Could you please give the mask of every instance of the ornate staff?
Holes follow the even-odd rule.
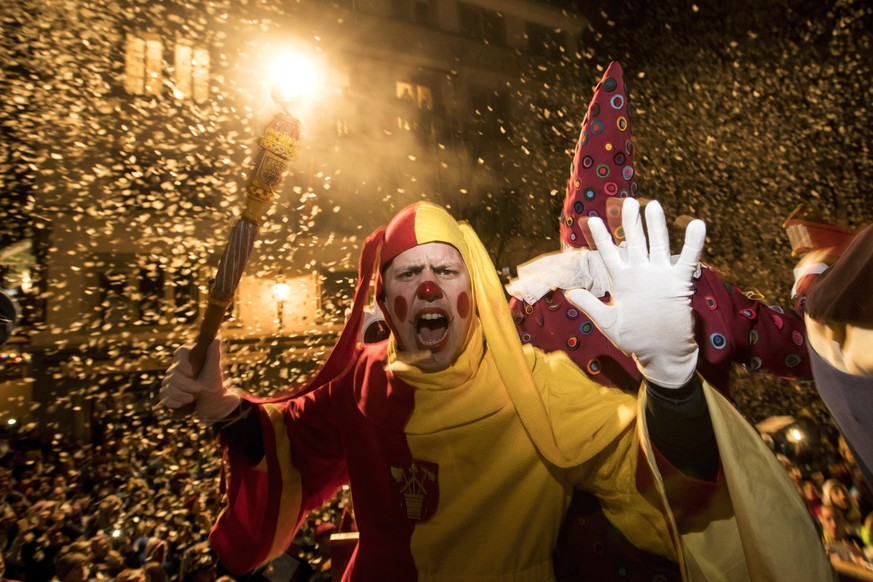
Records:
[[[214,283],[210,290],[206,311],[202,320],[196,342],[189,355],[193,373],[196,378],[203,367],[208,347],[217,334],[227,309],[231,302],[244,270],[264,216],[274,200],[288,167],[289,162],[295,158],[298,152],[300,127],[299,121],[288,113],[282,112],[277,114],[266,128],[259,142],[260,150],[256,159],[254,172],[246,187],[246,205],[241,217],[232,228],[229,239],[218,267]]]

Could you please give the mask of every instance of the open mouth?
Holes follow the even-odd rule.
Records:
[[[416,330],[416,338],[419,349],[428,349],[432,350],[441,346],[447,337],[449,326],[449,321],[445,313],[438,311],[425,311],[418,314],[415,324]]]

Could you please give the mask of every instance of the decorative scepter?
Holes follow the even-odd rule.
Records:
[[[232,228],[229,239],[218,267],[214,283],[210,291],[207,305],[196,342],[189,355],[194,377],[198,376],[203,366],[209,345],[215,338],[241,278],[265,214],[273,202],[288,168],[289,162],[297,156],[299,144],[300,124],[298,120],[286,112],[279,112],[269,123],[259,141],[260,150],[257,157],[253,174],[246,187],[246,206],[240,218]]]

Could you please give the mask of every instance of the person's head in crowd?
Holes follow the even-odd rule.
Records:
[[[60,556],[57,560],[55,566],[55,572],[57,577],[60,582],[83,582],[88,579],[88,570],[89,558],[84,554],[73,552],[69,552]]]
[[[860,526],[861,518],[860,511],[857,502],[850,494],[847,487],[841,482],[835,479],[829,479],[825,483],[822,489],[822,499],[823,505],[833,507],[839,510],[843,515],[849,526],[853,527]]]
[[[111,548],[111,545],[109,537],[102,533],[98,533],[91,538],[90,545],[90,550],[92,557],[95,561],[103,561],[107,556]]]
[[[827,505],[822,505],[819,511],[818,519],[821,526],[824,540],[828,543],[835,543],[844,540],[847,536],[846,522],[842,512],[837,508]]]
[[[126,568],[117,574],[115,578],[115,582],[144,582],[144,573],[139,569]]]
[[[852,466],[856,464],[855,458],[845,438],[841,435],[839,435],[838,440],[838,448],[840,455],[845,461],[847,463]]]
[[[211,562],[208,564],[199,564],[189,569],[182,578],[182,582],[216,582],[216,568]]]
[[[156,562],[160,564],[165,561],[167,548],[166,542],[156,537],[152,537],[147,540],[145,547],[145,562]]]
[[[822,504],[821,495],[814,482],[810,480],[804,480],[802,483],[802,489],[803,497],[810,509],[817,512],[820,505]]]
[[[169,582],[169,576],[161,563],[157,562],[147,562],[143,568],[145,582]]]
[[[801,483],[802,479],[802,472],[798,466],[790,459],[785,455],[780,453],[775,456],[783,467],[800,494],[802,491]]]
[[[830,479],[825,482],[822,490],[823,503],[827,506],[834,506],[845,512],[850,508],[850,498],[848,490],[845,485],[835,479]]]
[[[816,485],[822,491],[826,479],[824,471],[820,469],[817,469],[810,473],[810,478]]]

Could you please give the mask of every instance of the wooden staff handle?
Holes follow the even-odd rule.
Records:
[[[194,346],[189,353],[189,359],[192,369],[192,374],[194,378],[199,377],[204,364],[208,348],[217,335],[226,312],[226,306],[220,306],[216,303],[210,302],[207,306],[197,339]]]
[[[252,177],[246,188],[246,205],[241,217],[233,227],[218,268],[207,306],[194,347],[188,354],[194,379],[200,376],[209,346],[217,336],[226,311],[232,300],[259,231],[259,226],[265,214],[271,205],[287,171],[288,164],[298,153],[300,122],[286,113],[276,115],[266,128],[259,142],[260,148]],[[186,415],[194,412],[196,405],[192,403],[176,410],[177,415]]]

